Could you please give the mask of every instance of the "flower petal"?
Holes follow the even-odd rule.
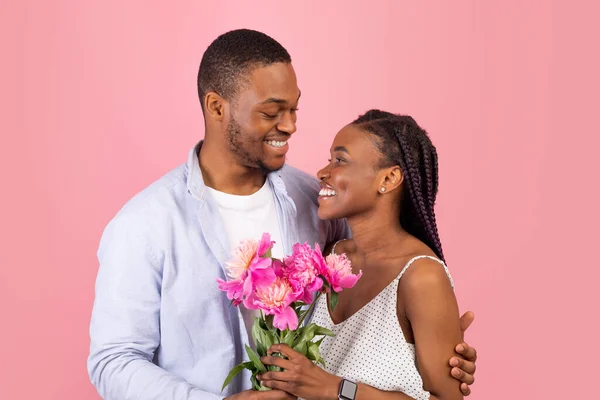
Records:
[[[272,263],[272,258],[255,257],[251,262],[249,266],[250,271],[251,270],[264,269],[271,267]]]
[[[323,285],[323,281],[320,277],[316,277],[314,281],[309,285],[307,287],[308,290],[312,293],[319,291]]]
[[[298,318],[296,312],[289,306],[285,308],[279,313],[275,313],[274,316],[273,324],[277,329],[283,330],[288,329],[293,330],[297,329],[298,325]]]
[[[312,304],[313,300],[313,292],[312,292],[308,290],[304,290],[302,297],[298,299],[300,300],[306,304]]]
[[[260,240],[258,244],[257,255],[260,257],[264,256],[271,248],[272,250],[273,244],[276,242],[272,241],[271,242],[270,234],[268,233],[263,233]]]
[[[285,265],[279,260],[277,259],[273,259],[272,265],[275,275],[280,278],[283,277]]]
[[[252,293],[252,294],[246,297],[243,301],[244,306],[249,310],[255,310],[259,309],[259,305],[257,304],[256,299],[254,293]]]
[[[250,273],[243,283],[243,295],[246,297],[250,295],[252,293],[254,285],[253,286],[252,275]]]
[[[240,280],[225,281],[221,279],[217,279],[218,286],[219,290],[226,292],[228,299],[233,300],[235,305],[236,302],[238,305],[241,300],[243,292],[243,286],[244,282]]]
[[[251,272],[252,278],[252,282],[253,286],[265,286],[269,285],[275,281],[276,277],[274,270],[271,268],[265,269],[255,270]]]

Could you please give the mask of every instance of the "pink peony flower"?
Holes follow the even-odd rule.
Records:
[[[219,290],[226,292],[227,296],[232,302],[233,306],[237,306],[242,303],[243,299],[243,290],[244,280],[238,280],[226,281],[221,279],[217,279],[218,286]]]
[[[257,253],[258,243],[256,240],[242,240],[238,246],[233,249],[231,258],[226,263],[226,270],[228,277],[234,280],[239,280],[245,278],[252,262]]]
[[[295,330],[298,326],[298,318],[296,313],[290,305],[297,300],[292,287],[287,279],[278,277],[274,282],[267,286],[257,286],[254,291],[244,302],[245,306],[250,309],[260,309],[267,315],[274,315],[273,325],[280,330],[288,329]]]
[[[339,292],[345,288],[352,288],[362,275],[362,270],[356,275],[352,273],[351,263],[345,254],[338,255],[336,254],[331,254],[326,257],[324,267],[321,271],[321,273],[335,292]]]
[[[273,259],[272,266],[274,272],[277,278],[278,277],[284,277],[285,266],[283,262],[278,259]]]
[[[321,289],[323,285],[323,281],[319,276],[321,270],[325,269],[325,261],[321,253],[320,246],[316,243],[314,251],[307,243],[302,244],[298,243],[293,246],[291,255],[285,258],[284,262],[285,266],[284,271],[284,275],[289,281],[297,298],[307,304],[311,304],[313,300],[313,294]]]
[[[229,280],[225,281],[221,279],[217,279],[219,289],[226,292],[229,299],[237,306],[250,294],[255,286],[269,285],[276,277],[274,271],[271,267],[272,259],[268,256],[274,242],[270,240],[270,234],[264,233],[259,241],[253,240],[243,240],[238,246],[233,249],[232,258],[226,262],[226,270]]]

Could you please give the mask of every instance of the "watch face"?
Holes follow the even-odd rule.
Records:
[[[356,394],[357,389],[357,385],[355,383],[344,380],[340,391],[340,395],[342,398],[349,399],[354,399]]]

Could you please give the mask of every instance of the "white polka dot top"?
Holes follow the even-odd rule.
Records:
[[[443,266],[454,288],[452,279],[445,264],[439,259],[428,256],[419,256],[410,260],[395,279],[372,300],[348,319],[338,324],[334,324],[330,316],[326,296],[321,296],[317,302],[311,321],[333,331],[336,336],[325,338],[319,348],[328,372],[347,379],[366,384],[385,391],[399,391],[418,400],[431,398],[428,392],[423,389],[423,383],[416,366],[415,346],[406,341],[397,317],[397,300],[398,282],[407,269],[418,259],[429,258],[438,262]]]

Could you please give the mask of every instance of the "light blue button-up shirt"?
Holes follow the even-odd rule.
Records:
[[[216,278],[225,278],[223,266],[229,255],[230,245],[216,206],[204,184],[198,161],[200,144],[190,151],[188,162],[170,172],[130,200],[108,225],[103,233],[98,252],[100,266],[96,283],[96,295],[90,325],[91,347],[87,366],[91,381],[105,400],[177,400],[201,400],[218,399],[250,388],[249,374],[241,374],[221,393],[221,386],[231,368],[246,359],[244,344],[248,343],[248,336],[238,309],[232,306],[224,293],[218,290]],[[295,242],[319,243],[322,247],[349,236],[346,221],[320,221],[317,215],[317,195],[319,187],[316,179],[286,164],[280,171],[269,174],[268,181],[273,191],[286,255]]]

